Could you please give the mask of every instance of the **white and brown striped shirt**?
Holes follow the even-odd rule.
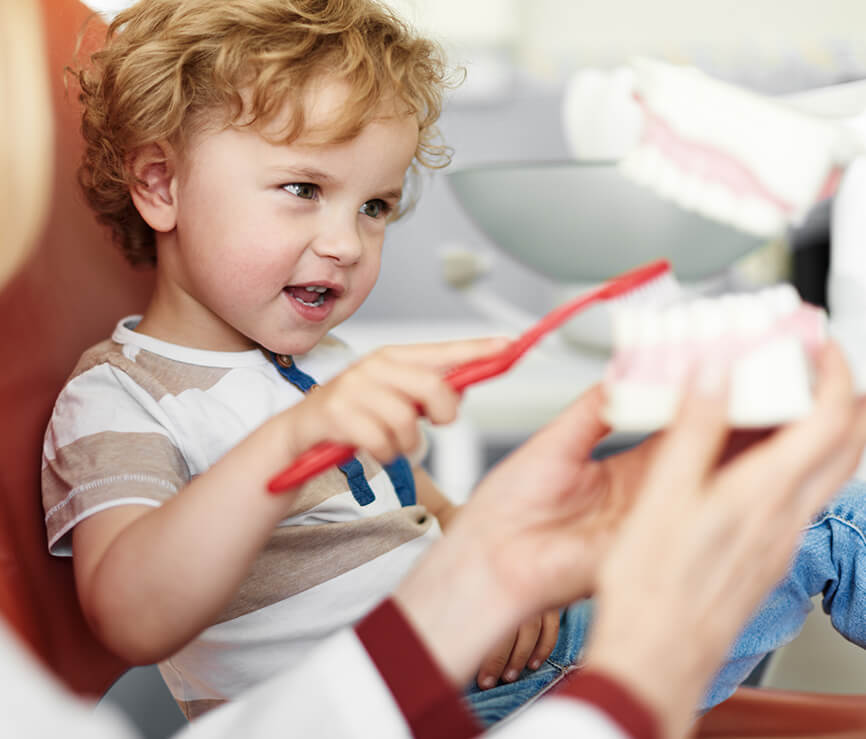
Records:
[[[69,556],[71,531],[78,522],[109,507],[129,504],[159,506],[271,416],[301,400],[304,393],[281,375],[263,351],[213,352],[174,345],[134,332],[137,316],[121,320],[111,338],[85,352],[58,398],[45,437],[43,460],[43,500],[50,552]],[[355,623],[391,591],[440,532],[436,519],[396,490],[386,470],[363,452],[359,457],[372,497],[361,499],[336,467],[304,485],[288,517],[279,524],[236,596],[213,625],[160,667],[168,686],[189,717],[195,716],[296,662],[309,649],[341,628]],[[333,377],[355,359],[348,347],[329,336],[308,354],[294,359],[298,368],[321,383]]]

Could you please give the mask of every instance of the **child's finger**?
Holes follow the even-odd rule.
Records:
[[[423,415],[436,424],[448,423],[455,419],[459,407],[460,395],[443,380],[442,376],[438,371],[409,363],[398,363],[391,361],[383,361],[376,365],[365,367],[369,387],[375,385],[405,401],[408,409],[413,409],[415,416]],[[366,388],[360,401],[373,410],[376,406]]]
[[[526,666],[537,644],[542,628],[542,617],[538,616],[524,623],[519,627],[516,638],[509,657],[502,674],[502,679],[506,682],[514,682]]]
[[[418,422],[419,412],[413,399],[395,390],[379,385],[372,385],[354,401],[357,412],[366,416],[381,427],[383,432],[392,441],[397,452],[405,452],[417,448],[420,440]],[[362,438],[354,440],[357,445],[366,447],[366,439]]]
[[[500,640],[484,659],[478,673],[477,684],[483,691],[497,685],[509,658],[517,636],[515,632]]]
[[[343,437],[341,441],[365,450],[382,463],[387,463],[393,460],[401,451],[399,443],[388,426],[383,424],[373,417],[363,414],[357,414],[343,420]]]
[[[387,346],[379,350],[388,360],[400,363],[412,363],[422,365],[443,372],[461,363],[491,355],[501,350],[511,342],[505,337],[486,337],[451,341]]]
[[[558,608],[553,610],[547,611],[542,615],[541,631],[534,650],[528,661],[528,666],[534,670],[538,669],[553,651],[558,639],[560,623],[560,612]]]

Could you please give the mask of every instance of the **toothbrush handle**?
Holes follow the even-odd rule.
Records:
[[[281,473],[270,480],[267,486],[268,492],[276,494],[297,487],[312,477],[321,473],[333,466],[344,463],[353,457],[356,450],[354,446],[325,441],[315,445],[297,457],[291,465]]]

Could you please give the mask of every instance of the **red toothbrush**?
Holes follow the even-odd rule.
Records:
[[[660,301],[675,298],[680,288],[666,259],[661,259],[631,270],[566,302],[541,318],[536,324],[495,354],[468,362],[453,368],[445,376],[446,381],[459,393],[468,386],[504,373],[529,349],[548,333],[562,324],[582,309],[598,302],[618,298]],[[355,454],[356,447],[325,441],[317,444],[296,458],[288,468],[269,481],[268,490],[272,493],[279,493],[296,487],[331,467],[347,461]]]

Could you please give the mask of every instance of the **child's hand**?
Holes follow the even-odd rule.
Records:
[[[525,667],[535,670],[539,668],[552,651],[557,641],[559,630],[560,612],[557,608],[546,612],[523,623],[516,632],[503,640],[485,657],[477,676],[477,684],[483,691],[496,686],[501,679],[505,682],[514,682]]]
[[[455,365],[493,353],[503,346],[505,339],[475,339],[462,341],[386,347],[374,351],[328,382],[310,392],[304,401],[286,412],[291,419],[292,447],[299,453],[324,440],[364,448],[380,461],[387,462],[399,454],[414,451],[420,442],[417,420],[422,415],[435,424],[449,423],[456,418],[460,396],[443,378],[445,372]]]

